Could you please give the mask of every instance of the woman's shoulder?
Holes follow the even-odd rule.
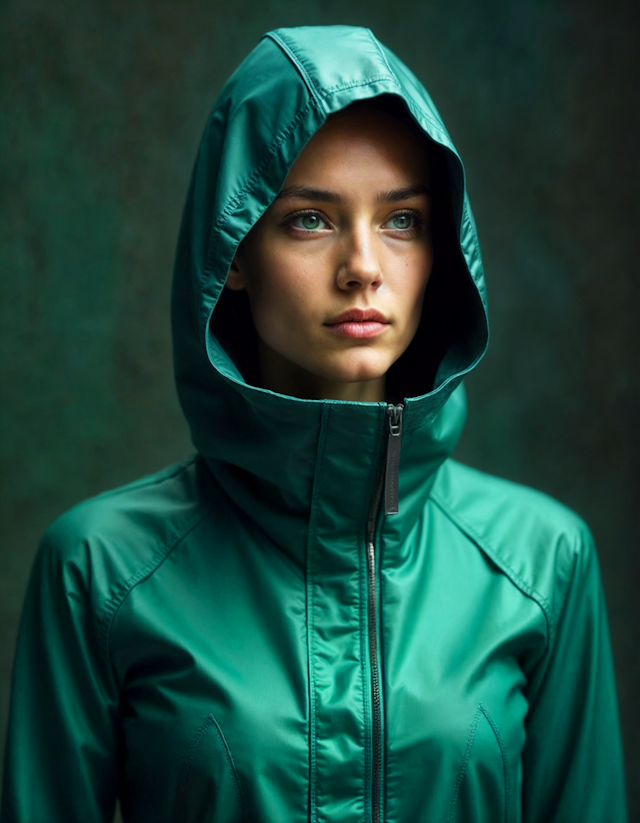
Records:
[[[550,495],[537,489],[478,470],[450,458],[441,468],[430,498],[444,515],[526,595],[538,601],[550,618],[554,622],[577,570],[597,568],[596,550],[589,526],[576,511]]]
[[[526,485],[479,470],[453,459],[448,459],[439,471],[433,494],[449,511],[454,512],[468,520],[477,528],[496,539],[501,529],[507,527],[510,541],[514,535],[508,528],[512,520],[517,522],[520,530],[533,527],[548,532],[581,530],[588,528],[582,517],[564,503],[544,492]]]
[[[56,518],[46,530],[41,540],[34,568],[54,578],[63,579],[68,587],[88,589],[102,598],[126,585],[162,559],[210,511],[211,495],[204,492],[201,465],[196,454],[185,460],[166,467],[161,470],[79,502]]]

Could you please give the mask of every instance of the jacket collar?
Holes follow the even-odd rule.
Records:
[[[390,424],[386,403],[357,403],[334,401],[305,401],[247,387],[237,393],[232,383],[200,400],[209,425],[200,427],[197,445],[215,482],[246,518],[275,547],[282,549],[295,561],[304,564],[308,541],[322,521],[342,554],[350,546],[355,554],[366,540],[367,524],[380,474],[384,482],[393,483],[385,477]],[[462,382],[422,398],[406,398],[403,405],[397,514],[385,514],[384,489],[375,521],[385,539],[387,562],[391,562],[421,514],[439,468],[455,448],[466,420],[466,398]],[[221,394],[229,394],[229,403],[221,402]]]

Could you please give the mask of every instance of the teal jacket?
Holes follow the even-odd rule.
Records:
[[[197,452],[184,462],[81,503],[57,519],[43,536],[26,597],[16,653],[1,823],[110,823],[118,795],[124,820],[133,823],[620,823],[626,819],[621,746],[610,642],[596,551],[587,524],[566,506],[537,491],[479,472],[451,458],[467,417],[463,380],[486,351],[489,334],[483,269],[461,161],[426,90],[406,66],[365,28],[333,26],[278,29],[267,33],[225,84],[206,125],[188,192],[176,258],[172,310],[176,384]],[[276,196],[295,158],[329,114],[357,100],[383,94],[398,95],[424,135],[437,164],[435,263],[416,340],[390,371],[388,403],[301,400],[256,387],[247,307],[223,285],[238,244]]]

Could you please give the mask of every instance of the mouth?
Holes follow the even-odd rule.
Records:
[[[385,316],[377,310],[373,309],[365,309],[353,308],[343,312],[335,318],[327,322],[325,325],[331,325],[340,324],[346,322],[358,322],[356,323],[372,322],[388,324],[389,322]]]
[[[390,321],[380,312],[374,309],[363,309],[353,308],[345,311],[332,320],[324,324],[331,332],[344,336],[354,338],[369,338],[378,336],[388,328]]]

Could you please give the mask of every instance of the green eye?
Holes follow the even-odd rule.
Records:
[[[289,222],[293,225],[297,221],[301,221],[296,228],[301,228],[307,231],[312,231],[315,229],[322,228],[323,220],[317,213],[305,213],[297,215],[293,220]]]
[[[407,214],[399,214],[391,218],[389,222],[395,222],[395,224],[392,228],[400,229],[404,229],[411,228],[410,221],[414,219],[413,215]]]

